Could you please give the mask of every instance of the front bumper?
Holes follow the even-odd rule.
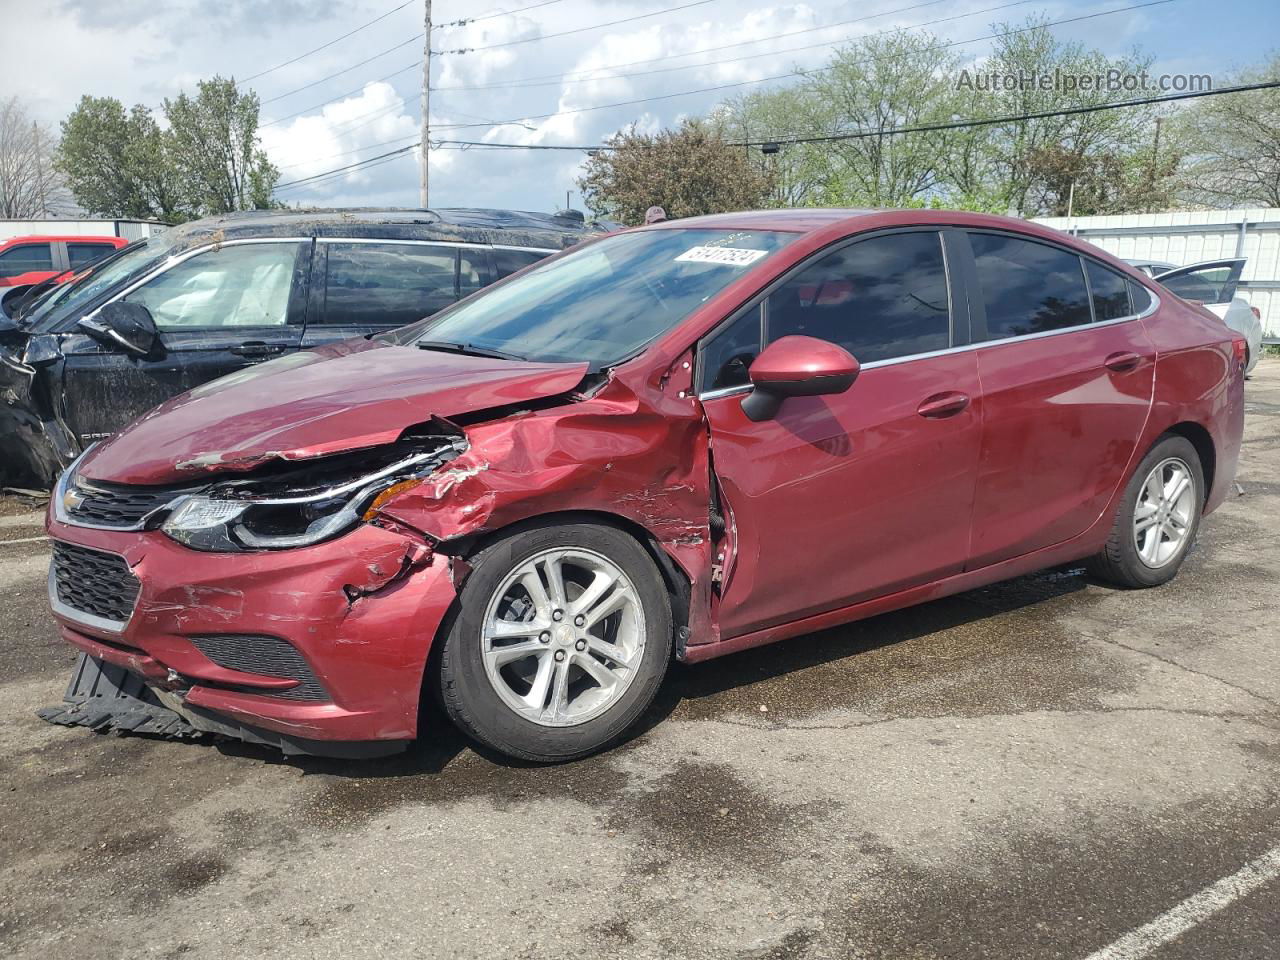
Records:
[[[456,596],[446,556],[434,555],[424,542],[367,523],[328,543],[291,550],[220,554],[192,551],[157,531],[131,532],[87,528],[62,523],[50,516],[46,526],[53,540],[118,555],[141,584],[131,614],[124,621],[92,616],[59,602],[51,570],[51,601],[64,638],[92,657],[125,668],[148,684],[163,702],[202,728],[231,733],[238,727],[271,732],[301,741],[406,741],[418,736],[418,707],[426,663],[437,628]],[[213,661],[192,640],[210,637],[276,638],[292,645],[323,689],[322,699],[289,699],[298,682],[280,676],[234,669]]]

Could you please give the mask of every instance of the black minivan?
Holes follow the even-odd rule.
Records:
[[[0,483],[47,485],[86,445],[111,434],[162,401],[212,379],[284,353],[390,329],[430,315],[494,281],[601,231],[578,216],[468,209],[269,211],[229,215],[188,223],[129,246],[100,261],[72,282],[53,286],[0,321]]]

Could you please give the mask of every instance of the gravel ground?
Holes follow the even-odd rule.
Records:
[[[15,958],[191,957],[286,958],[335,957],[1027,958],[1150,957],[1204,960],[1277,957],[1280,938],[1280,880],[1233,886],[1174,940],[1129,954],[1109,945],[1280,845],[1280,667],[1276,659],[1280,516],[1280,360],[1264,358],[1248,386],[1247,436],[1239,478],[1245,490],[1208,519],[1180,577],[1163,589],[1125,593],[1088,582],[1077,570],[1038,575],[695,667],[676,667],[641,735],[606,755],[552,769],[512,765],[475,753],[442,724],[403,758],[362,763],[291,759],[245,745],[195,746],[46,726],[33,710],[59,699],[73,655],[57,638],[44,601],[45,542],[0,543],[0,892],[0,954]],[[29,506],[0,501],[0,541],[26,540],[41,532]]]

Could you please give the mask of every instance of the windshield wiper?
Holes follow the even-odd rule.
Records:
[[[478,347],[468,344],[444,341],[417,341],[417,348],[427,350],[435,350],[473,356],[526,362],[527,358],[515,354],[487,348]]]

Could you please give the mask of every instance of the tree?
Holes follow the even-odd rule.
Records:
[[[163,135],[149,108],[137,104],[128,113],[118,99],[85,95],[62,124],[62,138],[57,163],[79,205],[100,216],[176,221],[187,218],[176,172],[167,158]]]
[[[52,214],[70,212],[70,202],[64,185],[54,165],[55,143],[53,137],[33,120],[16,97],[0,102],[0,217],[18,219],[47,217]]]
[[[586,160],[582,176],[576,181],[588,206],[597,213],[631,224],[641,223],[648,206],[661,205],[669,217],[674,218],[761,207],[773,188],[773,177],[754,163],[743,148],[728,145],[714,124],[697,120],[684,120],[676,130],[666,130],[654,135],[639,133],[634,126],[609,138],[605,144],[612,149],[600,151]]]
[[[170,161],[182,182],[189,206],[204,215],[270,207],[272,190],[279,178],[279,171],[270,162],[258,142],[259,98],[254,92],[239,93],[233,80],[216,76],[210,80],[199,82],[197,95],[193,98],[182,92],[175,100],[164,100],[164,111],[169,124],[165,139]]]
[[[1194,203],[1218,207],[1253,206],[1280,207],[1280,88],[1262,90],[1205,98],[1182,111],[1173,127],[1174,140],[1188,156],[1182,187],[1183,197]],[[1227,81],[1231,84],[1246,84],[1280,77],[1280,54],[1275,54],[1267,63],[1242,71]]]

